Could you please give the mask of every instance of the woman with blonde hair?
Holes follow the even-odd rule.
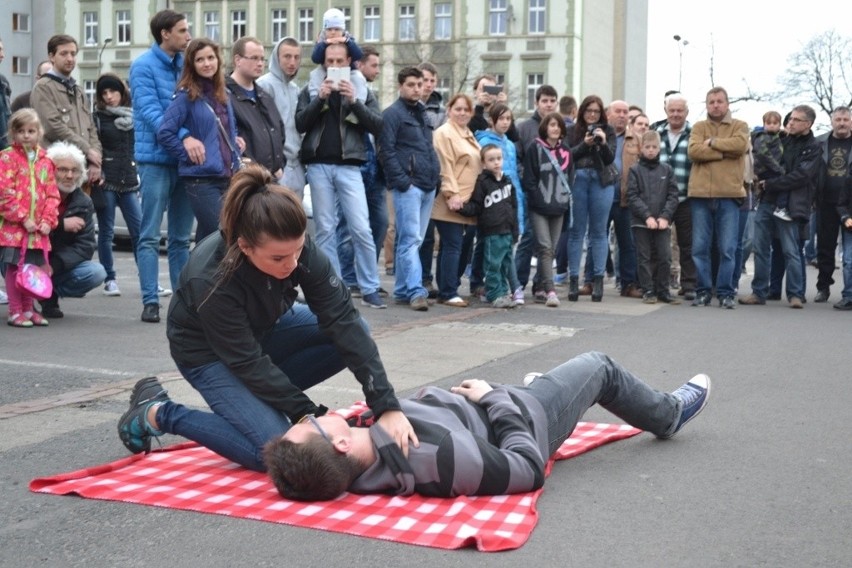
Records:
[[[463,236],[466,225],[476,225],[476,218],[462,216],[459,211],[472,195],[477,178],[481,172],[480,146],[468,126],[473,112],[473,103],[469,96],[459,93],[452,97],[447,106],[447,122],[434,131],[433,142],[441,169],[439,194],[436,198],[431,215],[440,236],[436,275],[438,286],[438,302],[453,307],[467,307],[468,303],[457,294],[460,283],[459,268]]]

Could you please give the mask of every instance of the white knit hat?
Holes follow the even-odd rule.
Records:
[[[323,16],[323,29],[338,28],[345,31],[345,15],[340,9],[333,8],[326,11]]]

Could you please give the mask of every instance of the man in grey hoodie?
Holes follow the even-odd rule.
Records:
[[[303,137],[295,128],[295,116],[298,97],[300,90],[294,80],[299,70],[301,61],[301,49],[297,39],[288,36],[283,38],[276,43],[269,60],[269,72],[257,79],[257,84],[274,96],[275,103],[283,121],[285,134],[284,153],[286,163],[280,183],[296,192],[302,198],[306,182],[304,167],[299,160],[299,151]]]

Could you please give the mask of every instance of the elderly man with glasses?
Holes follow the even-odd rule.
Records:
[[[57,319],[65,316],[59,306],[59,297],[83,297],[88,292],[102,285],[107,273],[102,265],[92,260],[97,245],[95,234],[94,209],[92,200],[79,188],[86,178],[86,157],[78,147],[66,142],[56,142],[48,148],[47,155],[55,165],[56,179],[61,199],[59,210],[59,222],[57,228],[50,234],[51,250],[49,257],[53,284],[53,295],[48,299],[40,302],[43,316],[49,319]]]

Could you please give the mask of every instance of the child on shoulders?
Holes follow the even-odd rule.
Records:
[[[319,66],[311,71],[309,81],[309,92],[312,98],[317,95],[321,86],[327,75],[327,71],[323,66],[325,59],[325,52],[327,45],[342,43],[346,45],[350,59],[349,81],[354,85],[356,99],[362,102],[366,101],[368,90],[366,79],[357,67],[356,62],[360,60],[363,56],[361,49],[345,28],[345,16],[341,10],[333,8],[326,11],[323,16],[323,28],[313,49],[311,59]]]

